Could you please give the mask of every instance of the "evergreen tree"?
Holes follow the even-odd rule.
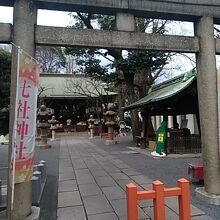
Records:
[[[4,108],[9,106],[10,102],[10,83],[11,65],[11,54],[8,52],[7,52],[0,48],[0,98],[0,109]]]
[[[73,49],[69,48],[65,50],[67,54],[78,55],[78,65],[81,65],[85,73],[110,81],[114,82],[118,89],[118,94],[120,102],[118,103],[121,120],[123,120],[123,112],[122,108],[125,104],[125,100],[127,100],[127,104],[130,104],[141,98],[147,94],[149,88],[160,75],[163,74],[163,67],[167,64],[170,54],[160,52],[144,51],[127,51],[127,55],[123,55],[123,50],[117,49],[110,49],[106,50],[98,49]],[[75,20],[74,28],[86,28],[93,29],[94,24],[103,30],[116,30],[116,20],[114,16],[96,15],[82,13],[72,14],[72,16]],[[166,30],[165,28],[167,21],[151,19],[136,18],[136,32],[142,32],[158,34],[164,34]],[[133,137],[134,137],[140,134],[138,114],[136,110],[132,110],[131,114]],[[97,57],[97,55],[101,56],[112,62],[113,64],[103,67]],[[115,72],[108,72],[108,67],[114,68]]]

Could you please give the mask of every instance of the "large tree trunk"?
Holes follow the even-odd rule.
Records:
[[[138,115],[138,111],[136,110],[132,110],[130,111],[131,119],[132,131],[133,137],[133,139],[136,143],[136,136],[140,136],[140,124]],[[135,94],[134,86],[133,81],[132,79],[128,80],[127,78],[126,82],[127,96],[129,104],[131,104],[135,102],[136,101]]]
[[[133,139],[136,143],[137,139],[136,136],[140,136],[140,124],[138,115],[138,111],[136,110],[131,110],[130,113],[131,117],[132,131]]]
[[[118,111],[118,115],[121,121],[124,121],[124,111],[122,107],[126,106],[125,105],[125,85],[121,83],[117,86],[117,97]]]
[[[152,78],[151,75],[151,70],[149,69],[145,69],[141,71],[138,71],[135,75],[134,79],[134,83],[138,89],[139,95],[139,99],[142,98],[147,95],[149,89],[153,82],[151,78]]]

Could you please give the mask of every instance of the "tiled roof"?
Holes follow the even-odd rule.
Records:
[[[124,108],[125,110],[129,110],[137,108],[141,108],[145,106],[154,102],[161,101],[176,95],[186,89],[196,78],[196,70],[194,69],[184,74],[167,81],[164,82],[157,85],[154,85],[149,91],[148,95],[132,104]]]
[[[40,79],[40,87],[39,91],[43,90],[43,91],[40,96],[42,97],[59,98],[80,98],[93,97],[97,97],[101,95],[108,96],[115,95],[118,93],[107,91],[106,86],[103,82],[94,80],[92,78],[79,75],[69,74],[41,74]]]

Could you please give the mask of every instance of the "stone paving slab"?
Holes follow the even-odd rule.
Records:
[[[77,185],[76,180],[67,180],[65,181],[59,181],[58,190],[58,192],[69,192],[78,190],[78,186]]]
[[[176,213],[172,211],[174,210],[172,210],[168,207],[167,206],[165,207],[166,219],[173,220],[179,220],[179,215]]]
[[[95,183],[95,182],[94,178],[89,170],[90,169],[82,169],[78,170],[75,170],[77,180],[78,184],[82,184]]]
[[[109,165],[104,165],[103,167],[105,171],[106,169],[106,172],[111,173],[116,173],[120,172],[120,168],[119,170],[116,166],[112,165],[113,166]]]
[[[100,214],[108,212],[112,212],[113,210],[108,201],[104,195],[97,195],[95,196],[83,197],[83,199],[84,205],[88,215]]]
[[[165,202],[167,206],[173,210],[174,212],[178,213],[178,199],[174,197],[167,197],[166,199],[165,197]]]
[[[66,159],[61,159],[59,162],[59,167],[71,167],[72,165],[72,163],[70,159],[64,158]]]
[[[192,205],[191,206],[191,216],[205,215],[205,213],[203,211],[196,207]]]
[[[69,159],[71,157],[68,155],[61,155],[60,154],[59,159]]]
[[[95,183],[91,183],[87,184],[79,185],[79,189],[81,194],[83,197],[87,196],[98,195],[103,193],[99,186]]]
[[[142,189],[140,190],[151,190],[152,188],[152,183],[149,183],[145,184],[140,184],[140,185]]]
[[[165,201],[166,205],[175,212],[177,213],[179,212],[178,209],[178,199],[175,197],[169,197],[171,198],[166,198]],[[191,206],[191,216],[194,216],[205,215],[205,213],[203,211],[192,205]]]
[[[97,170],[91,170],[92,175],[95,177],[101,177],[108,176],[108,174],[105,170],[101,169]]]
[[[80,195],[78,191],[73,191],[75,192],[62,192],[58,193],[58,208],[65,207],[74,206],[78,206],[82,205],[82,201],[80,197]]]
[[[138,201],[138,205],[142,208],[152,207],[153,205],[153,200],[148,200],[150,199],[146,200]]]
[[[71,166],[67,167],[59,167],[59,173],[72,172],[73,172],[73,167]]]
[[[127,220],[127,215],[126,211],[127,213],[126,206],[126,199],[121,199],[117,200],[111,200],[110,202],[113,208],[120,220],[124,219]],[[138,219],[150,219],[150,218],[146,213],[145,214],[143,210],[138,207]]]
[[[141,186],[137,185],[137,184],[134,180],[130,179],[125,179],[127,180],[122,179],[124,180],[117,180],[117,184],[125,191],[126,191],[126,185],[130,183],[132,183],[136,185],[138,190],[143,190],[143,188]]]
[[[99,163],[92,157],[83,157],[84,162],[88,167],[92,167],[99,166]]]
[[[75,174],[73,171],[66,171],[68,172],[64,171],[62,172],[64,173],[59,173],[59,181],[71,180],[76,179]]]
[[[90,170],[87,168],[83,169],[75,170],[75,173],[77,177],[78,177],[82,176],[80,175],[91,174]]]
[[[120,169],[124,169],[129,168],[129,166],[121,161],[117,159],[113,159],[112,162],[116,167]]]
[[[165,211],[166,215],[166,219],[169,220],[179,220],[179,218],[177,214],[167,207],[166,207]],[[154,219],[154,214],[153,207],[151,206],[149,207],[147,207],[143,208],[144,212],[152,219]]]
[[[130,179],[128,176],[121,172],[117,173],[111,173],[111,176],[114,178],[112,179],[119,180],[123,180]]]
[[[147,190],[152,189],[152,179],[142,174],[117,158],[117,154],[126,154],[126,148],[123,152],[115,151],[109,153],[108,148],[103,144],[103,149],[97,146],[90,140],[78,137],[74,139],[65,136],[65,141],[61,141],[65,147],[61,146],[59,172],[58,214],[58,220],[82,220],[80,219],[87,220],[127,220],[126,211],[126,184],[133,182],[138,188],[138,190]],[[149,219],[153,218],[153,204],[152,200],[147,200],[145,201],[138,201],[139,220]],[[178,204],[176,198],[166,198],[166,210],[167,220],[178,220]],[[195,206],[191,206],[193,216],[192,220],[212,220],[202,211]]]
[[[90,215],[88,216],[88,220],[118,220],[118,218],[116,214],[114,213],[103,213],[105,214]]]
[[[60,159],[69,159],[69,152],[67,151],[65,152],[60,152]]]
[[[134,169],[130,168],[128,168],[120,170],[127,175],[132,176],[130,175],[135,176],[141,175],[140,172],[139,172]]]
[[[110,201],[111,204],[114,210],[119,217],[123,217],[126,216],[126,199],[120,199],[118,200],[114,200]]]
[[[90,174],[82,174],[78,176],[76,174],[78,184],[82,184],[95,183],[95,181],[94,177]]]
[[[75,170],[78,169],[82,169],[87,168],[87,167],[85,163],[82,159],[72,159],[73,166]]]
[[[72,161],[76,159],[80,159],[82,157],[80,155],[75,152],[70,152],[70,155],[69,155]]]
[[[103,170],[104,172],[104,170],[100,165],[98,162],[96,165],[88,166],[86,167],[89,167],[90,172],[91,172],[94,173],[92,172]]]
[[[126,194],[125,194],[124,190],[120,189],[122,188],[118,186],[111,186],[109,187],[103,187],[102,190],[106,196],[109,200],[121,199],[126,198]]]
[[[102,177],[97,177],[96,180],[97,184],[101,187],[116,186],[117,186],[117,184],[113,178],[109,176],[106,176]]]
[[[130,176],[132,180],[133,179],[136,183],[141,184],[146,184],[154,182],[153,181],[153,180],[143,175],[138,175],[136,176]]]
[[[68,148],[62,148],[64,149],[60,149],[60,154],[61,158],[63,156],[68,156],[69,158],[69,153]]]
[[[58,216],[58,220],[85,220],[86,218],[85,212],[84,211],[84,207],[82,206],[76,206],[74,207],[58,208],[57,214]]]

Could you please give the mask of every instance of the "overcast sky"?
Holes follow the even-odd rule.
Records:
[[[37,23],[38,25],[55,26],[63,27],[67,26],[71,24],[71,20],[68,12],[52,11],[46,10],[38,10],[38,19]],[[0,22],[11,23],[13,22],[13,9],[10,7],[4,7],[0,6]]]

